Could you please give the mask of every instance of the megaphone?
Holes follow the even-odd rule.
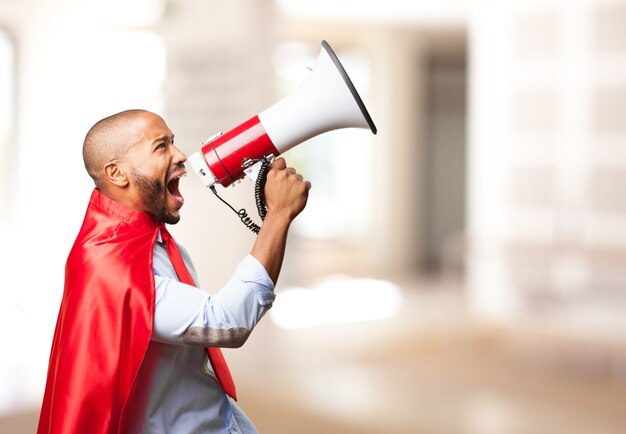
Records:
[[[218,133],[202,144],[201,151],[192,154],[188,159],[193,171],[199,176],[206,187],[212,187],[217,183],[225,187],[246,175],[245,171],[262,159],[275,157],[310,138],[331,130],[350,127],[368,128],[376,135],[377,129],[355,87],[327,41],[321,41],[322,47],[315,66],[304,82],[290,94],[263,111],[224,134]]]

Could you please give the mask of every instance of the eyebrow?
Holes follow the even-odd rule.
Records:
[[[172,141],[170,142],[174,142],[174,135],[169,136],[165,134],[163,135],[158,137],[153,140],[152,143],[153,146],[163,141],[165,141],[169,139]]]

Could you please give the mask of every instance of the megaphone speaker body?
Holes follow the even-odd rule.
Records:
[[[201,178],[205,186],[209,187],[217,183],[227,186],[243,176],[245,168],[264,157],[279,155],[312,137],[331,130],[350,127],[368,128],[376,135],[376,128],[358,93],[337,57],[326,41],[322,41],[322,48],[315,67],[304,82],[294,91],[267,109],[231,130],[204,143],[201,151],[190,156],[189,161],[193,169]]]

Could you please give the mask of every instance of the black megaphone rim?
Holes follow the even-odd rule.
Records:
[[[322,40],[322,46],[326,51],[332,60],[350,91],[367,123],[373,134],[377,134],[377,129],[366,107],[352,82],[338,58],[326,40]]]

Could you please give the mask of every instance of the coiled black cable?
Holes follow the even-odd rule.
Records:
[[[269,171],[271,166],[271,160],[264,156],[261,160],[261,166],[259,170],[255,184],[255,201],[258,213],[262,221],[264,221],[267,211],[267,205],[265,199],[264,189]],[[217,198],[229,207],[240,219],[244,225],[254,233],[258,234],[260,230],[260,226],[253,221],[251,217],[249,217],[247,212],[243,207],[238,211],[233,208],[229,203],[219,196],[214,186],[209,187]]]
[[[271,162],[266,156],[261,160],[261,164],[255,184],[255,201],[258,213],[263,222],[267,213],[267,203],[266,203],[264,190],[267,178],[267,176],[271,166]]]

